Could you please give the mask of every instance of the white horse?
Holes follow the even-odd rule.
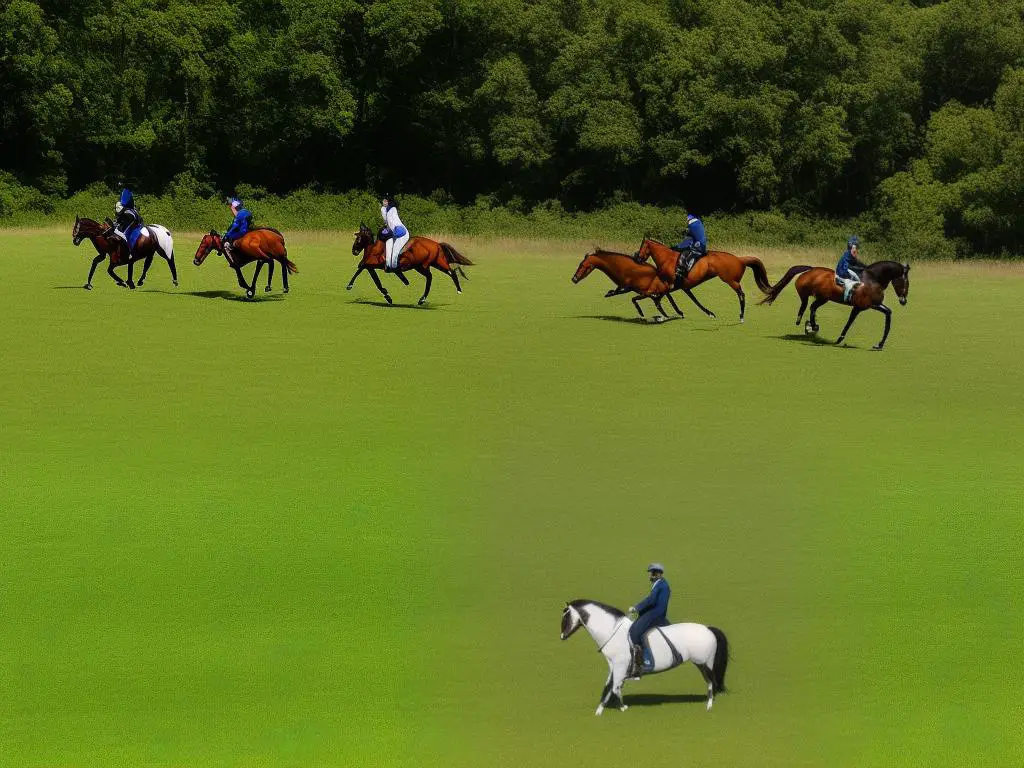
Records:
[[[690,661],[699,669],[707,685],[707,710],[712,708],[715,693],[725,692],[725,677],[729,654],[728,641],[721,629],[694,623],[681,623],[650,630],[646,638],[654,660],[653,673],[663,672]],[[625,711],[627,707],[622,698],[621,690],[630,666],[631,650],[628,634],[632,622],[622,611],[602,603],[590,600],[575,600],[565,605],[561,623],[561,639],[565,640],[581,627],[585,627],[608,662],[609,674],[595,714],[601,715],[606,705],[617,697],[620,710]]]

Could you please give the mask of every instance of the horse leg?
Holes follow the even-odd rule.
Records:
[[[129,258],[128,263],[128,271],[127,286],[131,289],[135,289],[136,285],[133,280],[133,273],[134,259]]]
[[[606,292],[605,298],[608,298],[624,294],[625,293],[629,293],[631,289],[619,287],[619,288],[612,289]]]
[[[632,299],[632,301],[637,311],[641,318],[646,319],[646,318],[638,302],[645,297],[638,295]]]
[[[418,305],[422,305],[426,303],[427,297],[430,291],[432,280],[432,275],[429,267],[417,267],[416,270],[425,277],[426,282],[423,295],[418,301]]]
[[[810,313],[807,325],[805,328],[805,332],[810,333],[817,333],[820,329],[816,321],[816,313],[819,308],[828,302],[827,298],[816,297],[812,303],[810,309]]]
[[[744,324],[745,318],[745,294],[740,283],[738,282],[728,282],[727,284],[734,290],[738,298],[740,307],[740,313],[739,322]]]
[[[103,261],[105,257],[105,254],[98,254],[92,262],[89,272],[87,282],[83,287],[87,290],[92,290],[92,281],[94,273],[99,263]]]
[[[388,304],[392,304],[392,299],[387,291],[382,284],[375,270],[369,268],[368,273],[378,289],[383,295]],[[360,270],[357,270],[357,274],[364,268],[360,267]],[[356,279],[354,275],[353,280]],[[350,284],[349,288],[351,288]]]
[[[410,285],[408,279],[401,270],[395,272],[396,277],[406,286]]]
[[[108,263],[107,270],[108,273],[118,286],[123,287],[125,286],[125,284],[114,271],[113,259],[111,258],[110,262]]]
[[[449,266],[447,272],[453,281],[455,285],[458,294],[462,293],[461,287],[458,275],[455,268]]]
[[[255,294],[255,290],[258,286],[258,277],[264,265],[264,261],[261,259],[257,260],[255,269],[253,277],[251,284],[252,293],[248,298],[253,298]]]
[[[355,272],[349,282],[346,286],[346,290],[352,290],[355,281],[359,275],[366,268],[360,264]],[[371,276],[373,275],[372,269],[370,272]]]
[[[145,258],[144,262],[143,271],[138,282],[138,286],[142,287],[154,258],[152,252]]]
[[[673,308],[680,318],[684,317],[683,313],[677,305],[672,296],[670,291],[665,296],[668,300]]]
[[[609,673],[600,697],[598,706],[595,712],[595,716],[599,716],[603,713],[606,703],[611,695],[614,676],[614,674],[611,662],[609,662]]]
[[[799,326],[801,323],[803,315],[807,307],[808,303],[809,295],[805,296],[801,296],[801,303],[795,325]]]
[[[272,279],[274,271],[275,265],[275,260],[269,260],[268,268],[268,272],[267,283],[265,288],[265,292],[270,292],[272,288]],[[255,280],[254,283],[255,286]]]
[[[173,286],[178,287],[178,278],[173,253],[166,257],[171,273]]]
[[[689,288],[684,288],[682,289],[698,308],[704,312],[708,316],[712,318],[716,317],[714,313],[702,305]]]
[[[861,313],[861,308],[854,306],[847,322],[841,333],[835,343],[837,345],[842,343],[849,329],[858,315]]]
[[[891,319],[891,311],[885,304],[881,304],[871,307],[883,313],[885,317],[885,323],[883,336],[880,342],[873,347],[873,350],[877,351],[881,351],[884,347],[890,329]]]
[[[662,296],[652,296],[652,300],[653,300],[657,309],[665,319],[669,319],[667,314],[662,306]]]
[[[707,686],[707,693],[708,697],[706,707],[707,711],[711,709],[713,705],[714,695],[713,677],[710,669],[709,669],[703,664],[694,664],[700,672]]]
[[[244,289],[248,298],[252,298],[254,294],[253,290],[245,280],[240,267],[234,267],[240,287]]]
[[[283,289],[283,293],[288,293],[290,289],[288,275],[289,273],[286,254],[281,256],[282,277]]]

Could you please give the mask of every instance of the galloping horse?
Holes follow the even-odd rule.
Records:
[[[605,295],[633,292],[638,294],[632,300],[637,311],[641,318],[646,318],[638,302],[643,298],[651,298],[661,315],[668,317],[661,305],[661,301],[671,290],[670,284],[662,280],[654,267],[645,263],[639,262],[629,255],[598,249],[584,256],[572,278],[574,284],[578,283],[596,269],[606,274],[617,287]],[[669,296],[670,301],[681,316],[682,314]],[[659,322],[663,318],[654,318]]]
[[[274,228],[262,227],[251,230],[234,242],[229,251],[225,249],[220,233],[213,231],[204,236],[194,256],[193,263],[200,267],[210,252],[215,250],[224,256],[229,265],[235,270],[239,284],[245,291],[248,298],[254,297],[259,274],[264,264],[269,264],[269,273],[266,291],[270,291],[275,261],[280,262],[282,269],[283,293],[289,293],[288,274],[298,272],[296,265],[288,259],[284,236]],[[257,262],[251,287],[245,280],[240,268],[254,261]]]
[[[408,286],[408,281],[401,272],[412,268],[425,277],[426,285],[418,304],[422,305],[426,302],[432,283],[431,266],[447,275],[453,280],[458,294],[462,293],[459,275],[468,280],[468,276],[461,267],[474,265],[472,261],[462,255],[449,243],[435,241],[425,237],[412,237],[400,255],[398,277]],[[345,289],[351,290],[356,279],[363,270],[368,271],[374,283],[389,305],[393,300],[381,283],[374,270],[384,269],[386,249],[384,240],[374,238],[373,232],[362,222],[352,245],[352,255],[364,254]]]
[[[865,309],[874,309],[885,314],[885,323],[883,337],[872,349],[882,350],[890,330],[891,318],[891,309],[884,304],[884,292],[891,282],[901,305],[906,305],[910,284],[909,275],[910,265],[892,261],[878,261],[864,269],[861,283],[857,284],[851,296],[844,302],[844,288],[836,283],[834,270],[822,267],[814,267],[801,265],[792,267],[770,291],[762,303],[772,304],[787,284],[797,275],[796,289],[801,299],[796,325],[800,324],[810,296],[815,297],[805,329],[806,334],[815,333],[820,330],[816,322],[817,309],[829,301],[852,306],[851,314],[835,344],[841,344],[857,316]]]
[[[691,292],[693,288],[717,276],[736,292],[740,306],[740,323],[745,321],[745,294],[740,283],[747,267],[752,269],[758,289],[766,293],[771,287],[766,270],[761,260],[755,257],[740,257],[724,251],[710,251],[697,261],[681,283],[677,284],[677,264],[682,254],[655,240],[644,238],[636,257],[640,261],[653,260],[660,277],[675,290],[683,290],[696,305],[708,316],[715,317],[714,313],[703,306]]]
[[[663,672],[689,661],[693,663],[701,673],[707,686],[707,711],[712,708],[715,694],[726,692],[725,679],[729,656],[729,642],[722,630],[696,623],[681,623],[653,629],[646,636],[654,661],[654,670],[651,674]],[[566,604],[561,618],[561,639],[565,640],[581,627],[585,627],[607,660],[609,672],[595,715],[601,715],[605,706],[617,698],[620,710],[625,711],[628,707],[623,701],[621,691],[630,665],[631,651],[628,633],[632,621],[618,609],[593,600],[575,600]]]
[[[173,285],[177,286],[178,282],[173,250],[173,239],[170,233],[165,227],[158,225],[145,225],[142,232],[137,240],[134,254],[129,254],[127,243],[113,234],[113,224],[108,220],[103,224],[88,218],[76,217],[72,241],[76,247],[85,239],[90,239],[99,254],[93,260],[86,283],[83,287],[87,290],[92,290],[92,278],[97,267],[109,254],[110,260],[106,270],[117,285],[134,289],[136,285],[133,280],[133,263],[144,258],[143,272],[138,281],[138,286],[142,286],[153,260],[154,254],[158,254],[167,261],[171,272]],[[121,280],[113,270],[127,264],[128,268],[128,277],[127,282]]]

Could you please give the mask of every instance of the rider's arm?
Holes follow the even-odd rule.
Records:
[[[635,605],[635,609],[637,613],[642,613],[655,605],[655,598],[653,593],[647,595],[644,599]]]

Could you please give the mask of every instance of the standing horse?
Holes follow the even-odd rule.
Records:
[[[701,673],[707,686],[707,710],[712,709],[715,693],[726,693],[725,680],[729,656],[729,643],[723,631],[717,628],[695,623],[681,623],[653,629],[647,634],[647,642],[654,660],[653,674],[666,671],[689,661],[693,663]],[[628,708],[622,698],[621,692],[630,664],[632,654],[628,634],[632,621],[618,609],[593,600],[575,600],[566,604],[561,618],[561,639],[565,640],[581,627],[585,627],[607,660],[609,672],[595,715],[601,715],[606,705],[617,699],[622,712]]]
[[[909,275],[910,265],[892,261],[878,261],[864,269],[861,280],[848,298],[844,301],[844,288],[837,284],[834,269],[801,265],[792,267],[775,286],[771,288],[762,304],[772,304],[793,277],[800,274],[796,282],[796,289],[801,299],[796,325],[800,325],[810,297],[815,296],[805,328],[806,333],[817,333],[820,329],[816,322],[816,311],[829,301],[852,306],[851,314],[835,344],[841,344],[857,316],[866,309],[874,309],[883,313],[885,317],[883,338],[872,349],[882,350],[889,334],[891,321],[891,309],[884,304],[884,292],[891,282],[901,305],[906,305],[910,284]]]
[[[664,318],[669,317],[661,305],[662,298],[668,295],[671,287],[659,277],[656,269],[650,265],[639,262],[632,257],[625,254],[598,249],[584,256],[572,278],[572,283],[577,284],[596,269],[607,275],[617,287],[605,295],[633,292],[639,294],[631,299],[640,317],[646,319],[638,302],[643,298],[651,298],[658,310]],[[669,296],[670,301],[680,315],[682,314]],[[662,317],[655,317],[656,322],[663,321]]]
[[[738,298],[740,307],[740,323],[745,321],[745,294],[740,283],[747,267],[752,270],[757,287],[766,294],[771,287],[766,270],[761,260],[755,257],[740,257],[724,251],[710,251],[696,262],[681,282],[677,278],[677,266],[682,254],[655,240],[644,238],[636,257],[640,261],[652,259],[662,280],[673,286],[672,290],[683,290],[692,301],[708,316],[715,317],[714,313],[703,306],[691,292],[693,288],[716,276],[734,290]]]
[[[152,263],[154,254],[158,254],[166,260],[171,272],[173,285],[177,286],[178,282],[173,250],[173,239],[170,232],[162,225],[145,225],[136,243],[135,251],[131,255],[125,241],[113,234],[113,224],[108,219],[103,225],[91,219],[76,217],[72,241],[76,247],[85,239],[90,239],[98,253],[92,263],[87,281],[83,287],[87,290],[92,290],[92,278],[97,267],[108,255],[111,259],[106,270],[117,285],[134,289],[136,285],[133,280],[133,264],[140,259],[144,260],[143,271],[137,286],[142,286]],[[121,280],[113,269],[124,265],[128,265],[128,277],[127,282]]]
[[[425,237],[412,237],[402,252],[399,259],[398,277],[408,286],[408,281],[401,272],[413,269],[425,277],[426,285],[418,304],[423,305],[426,301],[430,291],[432,280],[431,266],[453,279],[458,294],[462,293],[459,276],[469,279],[462,266],[470,266],[474,263],[461,254],[451,245],[445,242],[438,242]],[[363,253],[356,271],[345,288],[351,290],[356,279],[362,271],[366,270],[389,305],[393,300],[374,272],[385,267],[385,241],[374,237],[373,232],[362,222],[352,245],[353,256]]]
[[[213,231],[203,237],[192,262],[198,267],[202,265],[209,253],[214,250],[224,256],[229,266],[235,270],[239,284],[245,291],[248,298],[254,297],[259,274],[264,264],[269,264],[269,272],[266,292],[271,289],[270,281],[273,275],[274,261],[280,262],[282,269],[283,293],[289,293],[288,274],[297,272],[297,266],[288,259],[284,236],[275,229],[263,227],[250,230],[231,245],[230,251],[225,249],[220,233]],[[245,280],[240,268],[255,260],[256,264],[251,287]]]

